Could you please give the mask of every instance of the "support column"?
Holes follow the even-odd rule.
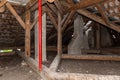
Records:
[[[34,28],[35,32],[35,59],[38,63],[38,21]],[[35,19],[36,19],[38,15],[38,11],[36,11],[35,14]]]
[[[42,59],[43,61],[47,61],[46,54],[46,18],[47,16],[45,12],[42,16]]]
[[[107,28],[102,26],[101,29],[101,47],[108,47],[112,46],[112,41],[109,33]]]
[[[68,46],[68,53],[71,54],[81,54],[81,49],[85,49],[83,48],[88,49],[88,40],[86,35],[84,33],[83,35],[83,30],[84,22],[82,18],[82,16],[78,15],[76,19],[74,21],[74,32],[73,36],[74,36]]]
[[[31,51],[30,46],[30,36],[31,38],[30,33],[30,11],[27,11],[26,14],[26,23],[25,36],[25,52],[26,56],[30,57],[30,49]]]
[[[42,57],[42,61],[44,61],[42,62],[47,61],[46,54],[46,14],[45,12],[42,16],[42,54],[43,52]],[[37,23],[34,28],[35,28],[35,60],[38,61],[38,23]],[[38,11],[36,11],[35,14],[35,20],[38,16]]]
[[[58,11],[58,31],[57,44],[57,51],[58,55],[60,55],[61,57],[62,51],[62,32],[61,19],[61,15]]]
[[[98,23],[97,25],[96,28],[97,26],[96,33],[96,48],[99,49],[100,49],[101,44],[100,46],[101,41],[99,40],[101,40],[100,37],[100,25]]]
[[[60,62],[62,53],[62,31],[61,20],[62,18],[60,13],[58,11],[58,30],[57,35],[58,33],[57,40],[57,55],[51,64],[49,69],[53,71],[56,71]]]

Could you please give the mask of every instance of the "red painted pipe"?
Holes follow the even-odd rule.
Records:
[[[39,57],[39,61],[38,59],[39,63],[39,69],[41,72],[42,68],[42,0],[38,0],[38,15],[39,19],[37,20],[39,20],[38,29],[38,48],[39,52],[38,50]]]

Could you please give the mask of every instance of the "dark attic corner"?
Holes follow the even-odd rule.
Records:
[[[0,80],[120,80],[120,22],[120,0],[0,0]]]

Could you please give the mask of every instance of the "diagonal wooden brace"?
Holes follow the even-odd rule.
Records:
[[[6,6],[9,10],[15,17],[23,28],[26,29],[26,24],[25,23],[17,13],[10,3],[6,3]]]
[[[0,3],[0,8],[4,6],[7,2],[7,0],[2,0]]]

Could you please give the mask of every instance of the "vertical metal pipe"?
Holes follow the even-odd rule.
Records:
[[[39,63],[39,69],[41,72],[42,68],[42,0],[38,0],[38,13],[39,19],[38,32],[38,48],[39,52],[38,50],[39,58],[38,57],[39,61],[38,59]]]

